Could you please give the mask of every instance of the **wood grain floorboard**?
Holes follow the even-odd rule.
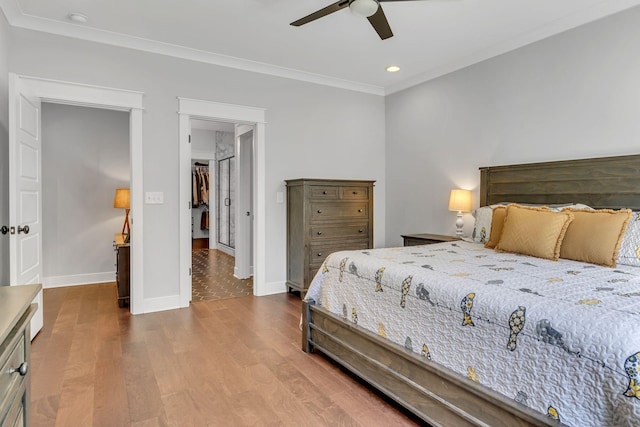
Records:
[[[117,306],[115,285],[111,283],[44,290],[44,311],[45,325],[32,344],[32,427],[76,426],[134,427],[205,426],[416,426],[415,420],[321,355],[303,353],[300,348],[299,324],[301,305],[299,297],[289,294],[260,297],[247,297],[193,303],[189,308],[134,316]]]

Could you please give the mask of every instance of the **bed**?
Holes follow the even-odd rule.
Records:
[[[556,261],[486,249],[480,244],[460,241],[427,246],[332,253],[316,276],[303,303],[302,350],[322,352],[431,425],[517,426],[522,425],[637,425],[640,414],[640,266],[620,265],[614,268],[563,259]],[[481,168],[480,206],[491,206],[506,201],[524,204],[560,204],[577,201],[598,209],[640,209],[640,155]],[[373,306],[367,305],[367,294],[378,301]]]

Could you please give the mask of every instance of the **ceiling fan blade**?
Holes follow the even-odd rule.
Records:
[[[393,34],[383,10],[381,6],[379,6],[375,14],[367,18],[382,40],[384,40],[393,36]]]
[[[295,26],[300,26],[335,12],[349,6],[349,0],[341,0],[337,2],[304,17],[289,24]]]

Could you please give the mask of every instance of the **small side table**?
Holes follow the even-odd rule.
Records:
[[[404,246],[411,246],[432,244],[446,242],[451,242],[461,240],[459,237],[453,236],[434,234],[410,234],[401,236],[404,240]]]

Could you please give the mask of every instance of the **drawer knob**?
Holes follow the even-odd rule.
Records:
[[[318,209],[320,210],[317,210],[317,213],[320,214],[322,213],[322,210]]]
[[[353,191],[353,195],[357,195],[359,193],[357,191]]]
[[[323,232],[319,231],[318,230],[317,235],[322,235],[322,233]]]
[[[358,212],[361,213],[363,212],[363,209],[358,209]]]
[[[22,362],[18,368],[12,368],[9,370],[9,374],[18,373],[22,376],[25,376],[28,372],[28,366],[27,362]]]
[[[362,229],[357,230],[360,232],[358,233],[361,233],[365,230]]]
[[[318,257],[321,257],[322,255],[321,251],[320,253],[319,251],[317,254]]]
[[[325,195],[328,193],[325,191],[324,190],[322,194]]]

